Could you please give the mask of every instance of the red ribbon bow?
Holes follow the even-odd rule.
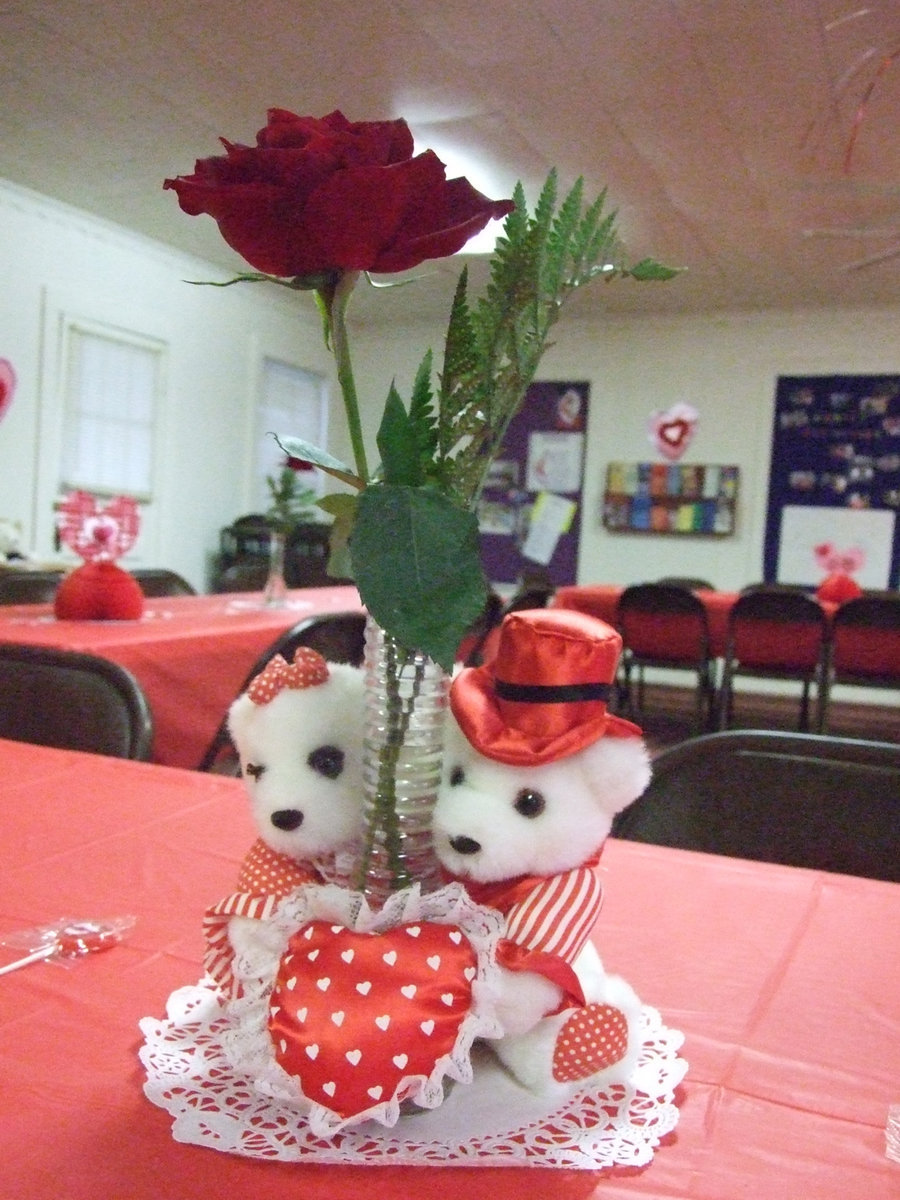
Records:
[[[328,680],[329,673],[326,661],[319,653],[308,647],[300,647],[295,650],[292,663],[288,663],[282,655],[273,656],[260,674],[255,677],[247,689],[247,694],[252,702],[258,705],[267,704],[285,688],[301,689],[322,684]]]

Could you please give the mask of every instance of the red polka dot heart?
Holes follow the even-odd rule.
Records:
[[[384,933],[361,933],[317,919],[294,933],[283,956],[270,1001],[268,1025],[276,1059],[283,1069],[297,1078],[306,1098],[346,1118],[358,1115],[388,1100],[412,1097],[438,1064],[452,1052],[462,1025],[472,1006],[472,983],[476,974],[476,953],[458,925],[415,922],[400,925]]]

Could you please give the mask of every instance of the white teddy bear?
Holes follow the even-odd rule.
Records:
[[[283,897],[304,883],[346,882],[362,837],[362,773],[363,671],[345,664],[327,663],[319,653],[301,646],[290,663],[276,655],[229,709],[229,729],[235,744],[259,836],[242,863],[235,892],[207,911],[204,920],[206,972],[227,995],[239,992],[232,973],[233,956],[267,935],[266,920]]]
[[[537,1093],[565,1094],[588,1083],[600,1087],[627,1079],[640,1053],[640,1001],[625,980],[606,973],[589,939],[600,908],[601,888],[594,867],[615,815],[642,794],[650,778],[649,757],[639,728],[606,710],[621,648],[621,637],[609,625],[579,613],[554,608],[510,613],[501,626],[496,657],[482,667],[463,669],[452,682],[443,779],[434,818],[436,852],[449,876],[463,881],[476,902],[499,909],[507,921],[499,958],[502,965],[499,1016],[505,1034],[493,1044],[497,1056],[521,1083]]]

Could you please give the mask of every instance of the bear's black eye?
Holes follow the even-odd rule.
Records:
[[[245,775],[257,780],[263,775],[266,769],[264,765],[247,762],[244,771]]]
[[[344,768],[344,752],[338,747],[331,745],[327,745],[316,748],[308,755],[307,762],[310,768],[324,777],[331,779],[337,779],[341,774]]]
[[[463,768],[458,765],[452,768],[449,778],[450,785],[455,787],[461,784],[465,778],[465,774]]]
[[[525,788],[518,791],[514,803],[515,810],[521,815],[527,818],[533,818],[538,816],[544,811],[546,804],[544,796],[540,792]]]

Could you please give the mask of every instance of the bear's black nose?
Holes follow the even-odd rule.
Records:
[[[463,835],[459,835],[450,839],[450,846],[458,853],[468,855],[475,854],[481,850],[481,844],[472,838]]]
[[[279,810],[271,814],[270,820],[275,827],[284,831],[293,831],[300,827],[304,818],[303,812],[296,810]]]

